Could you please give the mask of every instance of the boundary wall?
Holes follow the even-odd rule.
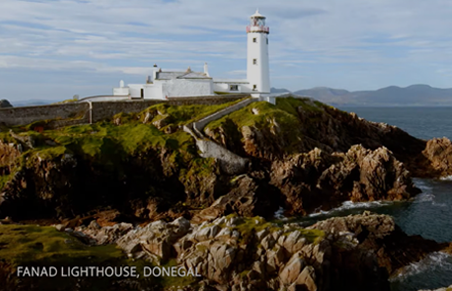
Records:
[[[70,125],[82,124],[99,121],[110,118],[119,113],[136,113],[156,104],[162,103],[175,106],[186,105],[209,105],[222,104],[244,98],[250,95],[242,94],[229,95],[190,97],[185,97],[169,98],[166,100],[148,100],[144,99],[138,100],[116,101],[104,102],[79,102],[38,106],[4,108],[0,109],[0,123],[9,126],[15,126],[24,125],[39,121],[50,121],[56,127]]]

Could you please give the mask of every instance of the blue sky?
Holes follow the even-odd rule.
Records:
[[[164,69],[185,69],[189,66],[195,70],[202,70],[204,62],[208,62],[211,76],[221,78],[244,78],[246,68],[246,25],[257,7],[267,18],[267,23],[270,27],[270,62],[272,87],[294,90],[323,86],[352,90],[376,89],[392,85],[404,87],[414,84],[428,84],[435,87],[452,88],[452,0],[340,0],[305,1],[293,0],[225,1],[191,0],[133,0],[123,1],[101,0],[0,0],[0,97],[13,101],[29,99],[67,99],[76,94],[82,96],[109,94],[121,79],[128,83],[143,83],[155,62]]]

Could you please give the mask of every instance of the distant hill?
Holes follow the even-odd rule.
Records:
[[[452,89],[442,89],[436,88],[426,85],[414,85],[403,88],[394,86],[388,87],[372,91],[359,91],[351,92],[346,90],[323,87],[319,87],[305,90],[301,90],[294,92],[294,94],[311,97],[323,102],[335,105],[374,106],[432,106],[447,105],[452,106]]]
[[[335,89],[324,87],[318,87],[314,88],[305,90],[301,90],[294,92],[294,94],[304,96],[308,96],[323,102],[329,103],[340,104],[347,103],[348,98],[347,97],[350,93],[349,91],[340,89]]]
[[[273,88],[273,86],[270,91],[270,93],[289,93],[290,91],[286,89],[282,88],[281,89],[277,88]]]
[[[8,100],[4,99],[1,99],[0,102],[0,108],[8,108],[13,107]]]
[[[54,103],[58,101],[59,100],[46,100],[36,99],[32,99],[30,100],[13,101],[11,102],[14,107],[35,106],[38,105],[46,105]]]

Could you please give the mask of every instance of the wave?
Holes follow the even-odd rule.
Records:
[[[415,200],[417,202],[433,202],[435,198],[435,195],[430,193],[422,193],[418,195]]]
[[[341,206],[332,209],[328,211],[319,211],[319,212],[308,215],[308,217],[315,217],[324,215],[326,216],[330,216],[335,213],[338,212],[342,212],[353,209],[366,209],[377,208],[393,204],[395,202],[387,201],[378,201],[364,202],[360,202],[344,201]]]
[[[442,270],[446,270],[448,271],[452,270],[452,256],[448,254],[441,252],[435,252],[428,255],[422,260],[408,265],[404,267],[399,271],[397,275],[390,278],[389,281],[401,281],[405,280],[410,277],[415,276],[428,271]]]
[[[284,217],[284,209],[285,208],[281,207],[274,213],[274,217],[279,220],[288,220],[289,218],[288,219],[285,215]]]
[[[452,175],[449,176],[441,177],[440,180],[445,181],[452,181]]]
[[[413,179],[415,186],[422,190],[422,192],[431,192],[433,189],[433,187],[429,185],[428,184],[428,180],[422,179]]]

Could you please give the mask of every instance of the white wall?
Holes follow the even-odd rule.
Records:
[[[141,97],[141,89],[144,89],[144,85],[140,84],[130,84],[128,85],[129,89],[129,94],[132,96],[130,97],[139,98]]]
[[[127,87],[122,87],[118,88],[113,88],[113,95],[118,96],[118,95],[121,96],[125,96],[129,95],[129,88]]]
[[[83,102],[99,102],[122,101],[126,101],[131,99],[128,97],[109,96],[92,96],[94,97],[89,97],[83,100],[80,101]]]
[[[248,33],[247,51],[248,49],[247,60],[247,79],[253,89],[253,85],[257,85],[257,91],[264,93],[270,93],[270,82],[269,69],[268,46],[267,42],[268,34],[264,33],[254,32]],[[252,63],[255,58],[257,60],[257,64]],[[256,42],[252,41],[256,37]]]
[[[213,83],[212,79],[175,79],[162,83],[162,88],[163,96],[174,97],[179,97],[202,96],[213,95]]]
[[[156,81],[152,84],[148,84],[144,85],[144,98],[149,99],[164,99],[165,97],[162,92],[162,82],[158,81]]]
[[[252,91],[252,85],[248,84],[235,84],[236,85],[238,85],[238,91],[230,91],[230,85],[235,85],[233,84],[235,83],[214,83],[214,91],[216,92],[235,93],[251,93]]]

